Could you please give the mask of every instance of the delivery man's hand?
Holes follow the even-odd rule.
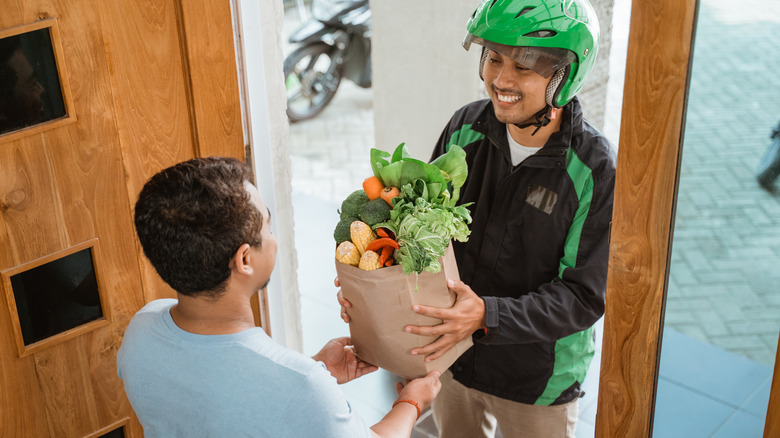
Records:
[[[346,310],[352,307],[351,302],[347,300],[343,297],[343,294],[340,288],[337,294],[337,299],[341,307],[340,311],[340,315],[342,319],[343,319],[345,323],[349,323],[351,320]],[[337,287],[340,287],[340,283],[337,276],[334,281],[334,285]]]
[[[342,384],[377,370],[377,367],[360,360],[355,356],[350,337],[341,337],[330,340],[312,359],[323,362],[332,376],[336,378],[338,384]]]
[[[472,335],[474,331],[485,327],[485,302],[472,289],[461,281],[455,281],[447,279],[448,286],[457,296],[455,303],[451,308],[442,308],[419,305],[413,305],[412,310],[419,314],[440,319],[442,323],[435,326],[405,326],[405,332],[426,336],[438,336],[437,340],[425,346],[412,349],[411,355],[426,355],[425,359],[426,363],[440,357],[462,340]]]

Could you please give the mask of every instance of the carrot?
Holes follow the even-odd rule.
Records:
[[[384,188],[382,181],[376,176],[372,176],[365,179],[362,185],[365,192],[369,199],[372,200],[379,198]]]
[[[391,257],[389,257],[384,264],[385,267],[388,267],[393,265],[394,261],[395,260]]]
[[[386,264],[387,260],[391,258],[390,256],[391,256],[394,250],[390,245],[382,247],[381,255],[380,256],[379,261],[382,266],[386,266]]]
[[[400,195],[400,190],[396,187],[389,186],[382,189],[380,197],[392,207],[392,199]]]
[[[375,230],[376,234],[380,237],[386,237],[390,238],[394,240],[395,236],[393,232],[387,228],[383,227],[380,227]]]
[[[388,246],[396,249],[400,249],[399,245],[394,239],[386,238],[379,238],[374,240],[367,245],[366,250],[377,251],[381,248]]]

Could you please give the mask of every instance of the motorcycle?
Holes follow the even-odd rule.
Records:
[[[342,79],[348,79],[360,87],[368,89],[371,85],[371,12],[367,0],[312,0],[312,18],[306,21],[290,35],[288,42],[301,45],[287,56],[284,62],[284,74],[287,93],[287,114],[290,121],[295,122],[311,118],[320,113],[334,97]]]

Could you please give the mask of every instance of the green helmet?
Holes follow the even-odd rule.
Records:
[[[510,57],[519,64],[547,78],[553,76],[547,90],[547,104],[553,107],[561,107],[568,103],[582,87],[594,64],[598,48],[599,26],[595,12],[587,0],[485,0],[473,13],[467,24],[467,34],[462,45],[468,50],[472,43],[483,45],[483,56],[480,65],[480,76],[486,48]]]

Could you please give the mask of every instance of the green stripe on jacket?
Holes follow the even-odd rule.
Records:
[[[536,400],[535,405],[550,405],[567,389],[576,382],[582,383],[594,354],[595,350],[595,342],[593,338],[594,327],[591,327],[558,340],[555,345],[555,360],[553,372],[542,395]],[[559,266],[559,277],[563,279],[563,274],[566,268],[575,267],[579,248],[582,229],[590,208],[594,184],[591,171],[570,148],[567,153],[567,171],[574,185],[579,204],[565,241],[564,253]]]
[[[453,133],[450,138],[447,144],[446,150],[449,151],[450,147],[454,144],[459,146],[464,147],[469,144],[482,139],[486,136],[485,135],[471,129],[472,124],[463,124],[461,128]]]

